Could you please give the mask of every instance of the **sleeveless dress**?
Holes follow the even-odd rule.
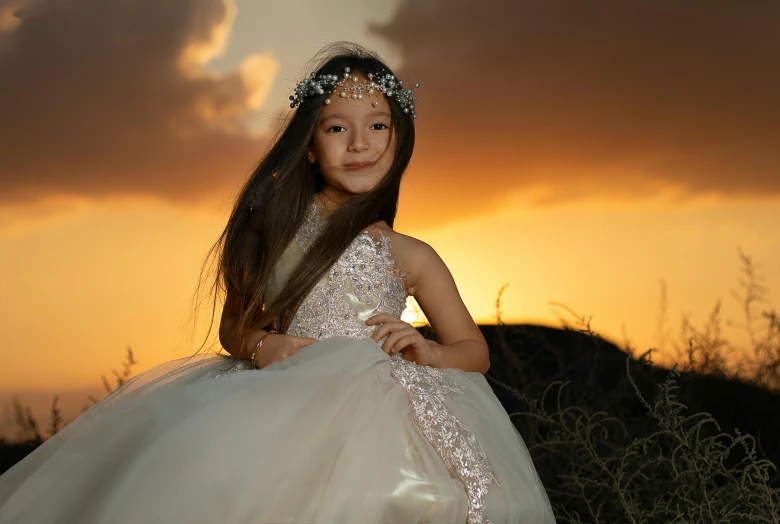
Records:
[[[549,501],[522,439],[481,373],[416,365],[397,353],[389,357],[370,336],[377,327],[363,322],[381,311],[399,318],[406,306],[405,274],[393,259],[387,234],[363,230],[316,285],[296,313],[287,334],[318,339],[297,354],[256,371],[250,361],[229,356],[211,353],[169,361],[131,378],[29,454],[0,477],[0,524],[148,524],[155,523],[220,524],[555,523]],[[303,257],[326,221],[313,201],[303,224],[275,267],[268,294],[278,293],[299,259]]]

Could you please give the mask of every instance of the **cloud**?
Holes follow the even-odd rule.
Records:
[[[390,21],[369,28],[403,56],[399,77],[417,83],[417,146],[402,198],[406,216],[436,221],[495,208],[521,195],[539,203],[605,197],[639,198],[674,191],[684,196],[714,193],[731,197],[777,197],[780,192],[780,155],[776,154],[780,125],[780,34],[773,23],[780,17],[780,3],[764,2],[735,4],[724,0],[695,0],[683,3],[666,0],[580,2],[573,0],[508,1],[419,0],[401,2]],[[179,203],[199,202],[239,187],[267,144],[249,132],[248,119],[265,104],[280,67],[272,54],[250,54],[232,70],[216,73],[204,70],[205,64],[225,51],[237,12],[233,0],[138,0],[128,3],[93,0],[0,0],[0,205],[8,209],[72,200],[147,197]]]
[[[201,66],[224,51],[236,11],[232,0],[135,0],[131,2],[107,2],[100,0],[53,0],[0,2],[0,189],[0,204],[39,201],[54,194],[93,198],[134,194],[181,202],[192,201],[230,186],[236,187],[247,174],[264,144],[248,134],[245,120],[252,110],[263,104],[278,70],[278,63],[272,55],[248,55],[237,69],[218,74],[204,71]]]
[[[396,45],[405,59],[397,75],[407,83],[416,82],[418,142],[413,161],[420,174],[415,183],[416,191],[451,191],[460,194],[463,187],[479,188],[480,200],[500,199],[513,191],[542,190],[548,200],[604,195],[638,197],[673,189],[684,195],[714,193],[729,196],[780,195],[780,96],[780,30],[780,2],[760,2],[643,0],[639,1],[515,0],[417,0],[402,3],[392,21],[370,28]]]

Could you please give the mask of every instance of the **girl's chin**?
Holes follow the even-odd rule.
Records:
[[[355,183],[355,181],[351,181],[347,180],[342,184],[336,184],[338,188],[343,191],[356,194],[368,192],[372,189],[377,185],[379,181],[363,183]]]

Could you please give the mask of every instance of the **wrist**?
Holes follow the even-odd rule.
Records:
[[[244,343],[244,345],[239,352],[236,358],[243,359],[251,359],[254,350],[258,342],[268,331],[263,330],[259,330],[254,332],[248,337]]]
[[[435,367],[439,367],[439,363],[441,360],[441,346],[438,342],[431,340],[426,339],[431,351],[431,359],[428,366]]]
[[[257,365],[256,356],[258,351],[263,345],[268,336],[279,333],[275,330],[272,329],[266,332],[261,330],[263,334],[260,337],[255,346],[250,359],[255,369],[257,369]]]

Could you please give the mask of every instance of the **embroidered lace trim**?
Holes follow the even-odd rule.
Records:
[[[391,369],[390,373],[406,391],[412,403],[415,422],[421,432],[432,445],[452,474],[461,480],[465,486],[468,499],[468,524],[491,524],[485,516],[486,508],[485,499],[490,481],[499,484],[489,463],[486,454],[474,435],[444,404],[445,393],[463,393],[463,386],[445,379],[441,370],[428,366],[420,366],[413,362],[405,360],[400,353],[395,353],[390,356]]]

